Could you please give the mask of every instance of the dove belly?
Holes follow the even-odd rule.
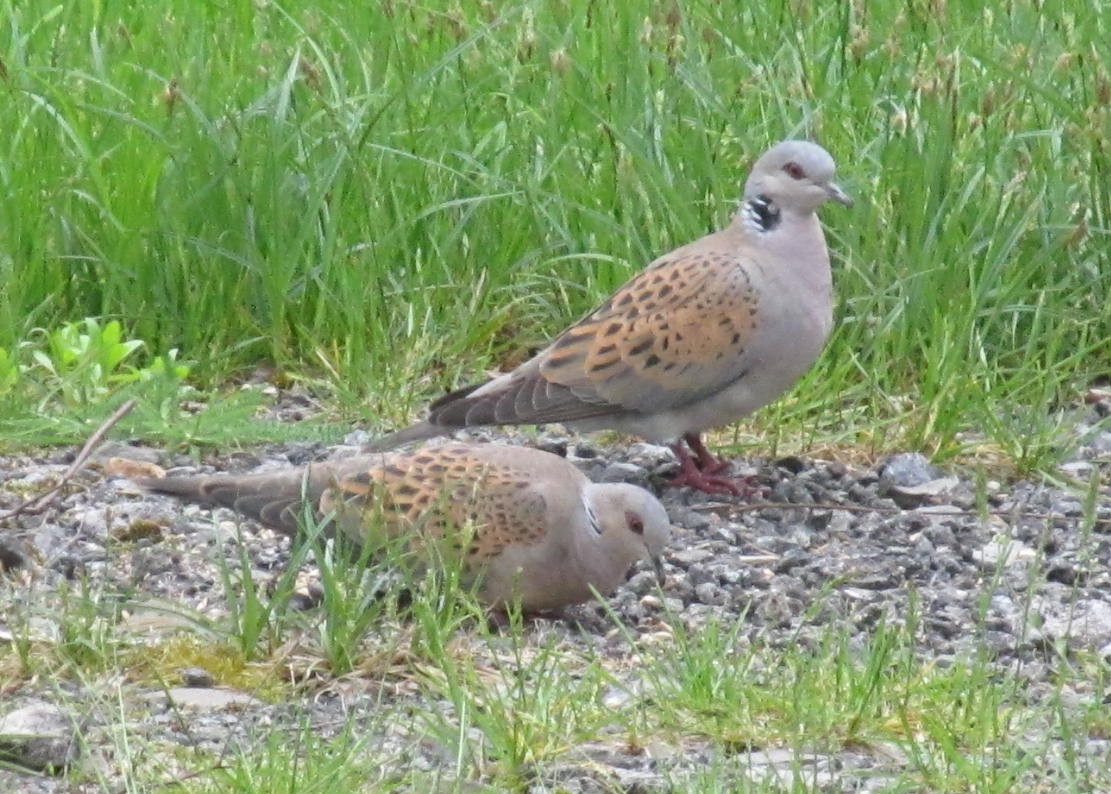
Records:
[[[590,586],[577,576],[568,576],[569,561],[566,550],[558,550],[547,544],[530,547],[507,548],[502,554],[497,566],[487,566],[482,572],[481,598],[484,603],[498,608],[517,601],[525,612],[542,611],[591,599]]]
[[[749,351],[751,362],[734,382],[719,392],[691,405],[686,412],[688,428],[683,432],[698,432],[741,419],[782,396],[813,366],[825,346],[832,324],[830,313],[784,312],[780,317],[781,322],[775,323]]]
[[[586,431],[608,429],[641,436],[655,443],[669,443],[688,433],[697,433],[736,421],[772,402],[793,386],[813,365],[824,347],[832,325],[831,314],[785,310],[780,313],[776,322],[771,323],[745,353],[746,361],[739,378],[706,396],[678,406],[653,412],[631,412],[574,423],[575,428]]]

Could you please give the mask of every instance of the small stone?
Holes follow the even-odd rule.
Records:
[[[364,454],[363,447],[359,446],[349,446],[341,444],[327,449],[327,453],[324,459],[332,461],[339,460]]]
[[[807,564],[811,560],[811,555],[803,549],[797,548],[790,548],[785,551],[777,562],[771,568],[777,573],[785,573],[797,567]]]
[[[343,436],[343,445],[358,447],[364,446],[372,441],[371,435],[365,429],[357,429]]]
[[[179,609],[175,610],[152,600],[148,605],[142,604],[132,607],[132,611],[126,614],[117,626],[123,633],[138,635],[167,635],[196,626],[197,616],[189,610]]]
[[[925,560],[929,559],[935,550],[934,546],[929,539],[924,534],[915,539],[912,552],[915,557]]]
[[[79,752],[75,716],[47,702],[37,700],[11,712],[0,718],[0,757],[25,768],[54,773],[61,772],[78,760]]]
[[[108,532],[108,525],[106,517],[107,508],[102,505],[92,505],[74,511],[65,518],[84,533],[91,536],[105,536]]]
[[[624,459],[649,469],[653,469],[663,466],[672,467],[678,462],[671,447],[643,442],[630,445]]]
[[[687,570],[687,578],[696,588],[705,583],[717,583],[717,576],[706,565],[699,563],[691,565]]]
[[[792,474],[797,475],[806,470],[807,462],[797,456],[787,456],[776,461],[775,465],[780,468]]]
[[[716,527],[711,529],[707,536],[710,540],[714,540],[723,543],[727,546],[735,546],[737,542],[737,537],[735,532],[730,528],[722,526],[723,527]]]
[[[647,482],[647,471],[639,465],[625,462],[611,462],[604,468],[599,479],[602,483],[630,483],[635,484]]]
[[[827,510],[812,510],[806,520],[806,525],[812,529],[821,531],[826,529],[831,524],[833,517],[833,511]]]
[[[627,580],[624,586],[626,589],[638,595],[646,595],[655,591],[657,584],[656,572],[647,570],[635,573]]]
[[[894,571],[886,570],[874,570],[853,578],[851,583],[856,587],[874,591],[889,590],[902,585],[902,578],[897,576]]]
[[[712,582],[705,582],[698,585],[694,588],[695,595],[699,602],[709,605],[721,605],[725,603],[726,599],[725,595],[721,588],[716,584]]]
[[[874,488],[860,483],[853,483],[848,487],[847,494],[851,503],[866,505],[870,503],[876,496],[876,492]]]
[[[656,630],[644,633],[640,637],[640,642],[650,645],[670,644],[674,640],[674,636],[671,631],[661,630]]]
[[[714,556],[710,550],[705,548],[696,546],[679,549],[670,554],[670,559],[685,568],[689,568],[691,565],[709,560]]]
[[[50,568],[60,573],[66,579],[70,581],[74,581],[80,576],[84,576],[87,571],[86,562],[68,554],[64,554],[54,558],[50,565]]]
[[[1062,605],[1055,608],[1043,602],[1043,622],[1041,629],[1046,636],[1059,639],[1068,639],[1073,646],[1094,649],[1103,647],[1111,642],[1111,603],[1093,598],[1076,600],[1074,607],[1069,608]],[[1057,585],[1066,591],[1068,587]]]
[[[1049,508],[1050,512],[1063,516],[1080,516],[1083,512],[1083,508],[1081,502],[1077,499],[1069,497],[1064,497],[1051,501]]]
[[[1035,551],[1021,542],[1004,536],[996,536],[978,550],[973,551],[973,559],[984,568],[1007,567],[1022,562],[1031,562],[1036,556]]]
[[[633,691],[628,687],[621,685],[608,687],[601,697],[601,702],[605,707],[616,711],[624,707],[632,702],[635,696]]]
[[[205,688],[212,687],[215,682],[211,673],[202,667],[196,666],[182,668],[179,672],[182,682],[185,687],[196,687]]]
[[[617,781],[617,790],[625,792],[636,792],[646,794],[661,794],[671,790],[665,779],[660,773],[648,770],[628,769],[618,767],[613,768]]]
[[[128,525],[114,528],[111,532],[113,538],[122,542],[134,542],[145,540],[156,542],[162,539],[162,526],[158,521],[142,518],[137,518],[129,523]]]
[[[742,582],[746,577],[746,571],[737,568],[727,567],[719,572],[720,580],[728,585],[736,585]]]
[[[209,711],[264,705],[262,701],[244,692],[222,688],[184,686],[186,687],[174,687],[164,691],[151,692],[145,696],[152,701],[166,698],[177,707]]]
[[[1090,441],[1089,446],[1098,456],[1106,456],[1111,454],[1111,431],[1103,431]]]
[[[663,609],[667,612],[677,615],[682,613],[684,605],[681,599],[666,597],[663,600]]]
[[[540,436],[533,444],[537,449],[554,454],[560,457],[567,457],[568,453],[568,442],[566,438],[553,436]]]
[[[1047,581],[1060,583],[1067,585],[1074,585],[1085,578],[1085,573],[1077,569],[1075,566],[1066,564],[1053,565],[1046,573],[1045,576]]]
[[[1074,461],[1061,464],[1058,468],[1061,472],[1069,476],[1082,479],[1086,479],[1090,477],[1095,467],[1091,461],[1082,460],[1080,461]]]
[[[310,611],[320,606],[323,600],[322,592],[297,590],[290,597],[289,605],[292,610],[302,612]]]
[[[762,750],[750,752],[745,759],[746,763],[756,766],[766,767],[771,767],[783,765],[788,765],[797,761],[797,751],[789,748],[774,748],[767,750]]]
[[[8,572],[24,566],[29,560],[26,550],[23,545],[12,537],[4,536],[0,536],[0,572]]]
[[[715,515],[682,506],[669,506],[668,511],[673,523],[684,528],[697,532],[706,530],[714,526]]]
[[[852,599],[858,601],[871,602],[876,599],[876,591],[850,586],[840,588],[840,592]]]
[[[959,486],[960,482],[958,478],[954,476],[933,479],[919,484],[906,486],[894,484],[889,485],[883,493],[893,499],[898,506],[903,509],[913,509],[950,492]]]
[[[958,545],[955,533],[951,527],[939,520],[937,523],[932,523],[923,530],[923,534],[932,544],[936,548],[954,547]]]
[[[915,452],[897,454],[888,459],[883,466],[881,472],[881,479],[889,486],[904,487],[914,487],[938,478],[940,473],[923,454]]]
[[[322,447],[320,443],[316,442],[308,443],[292,442],[287,446],[286,456],[289,463],[295,466],[305,465],[315,460]]]

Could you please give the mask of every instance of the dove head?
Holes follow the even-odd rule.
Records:
[[[825,201],[832,200],[848,206],[852,206],[852,200],[833,180],[835,173],[835,164],[831,155],[822,147],[808,141],[788,140],[776,144],[757,160],[746,183],[744,198],[750,200],[761,197],[770,201],[780,208],[801,213],[812,213]]]
[[[595,484],[588,487],[587,498],[594,513],[602,559],[612,562],[613,572],[619,577],[623,576],[632,564],[641,559],[651,560],[660,574],[660,557],[669,538],[671,527],[666,511],[656,497],[642,488],[627,484]]]

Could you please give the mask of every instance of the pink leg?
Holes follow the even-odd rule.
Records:
[[[714,457],[706,448],[697,434],[688,434],[683,437],[697,457],[693,457],[681,441],[675,443],[670,446],[680,462],[680,471],[667,484],[672,487],[687,486],[707,493],[718,494],[728,494],[745,497],[761,491],[759,487],[753,486],[749,477],[735,478],[721,476],[720,472],[729,468],[729,462]]]
[[[742,495],[742,490],[739,484],[730,478],[708,473],[701,469],[681,441],[672,444],[671,448],[679,459],[680,471],[667,484],[674,487],[687,486],[708,493]]]
[[[697,459],[695,464],[700,471],[708,475],[718,474],[729,469],[730,465],[729,461],[715,457],[706,447],[697,433],[688,433],[682,437]]]

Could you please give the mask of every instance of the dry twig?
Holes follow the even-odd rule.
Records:
[[[85,464],[95,448],[111,428],[133,409],[137,401],[134,397],[125,402],[93,432],[57,483],[46,492],[33,500],[27,500],[14,509],[0,515],[0,521],[7,520],[22,514],[37,514],[46,510],[57,496],[61,489]]]

